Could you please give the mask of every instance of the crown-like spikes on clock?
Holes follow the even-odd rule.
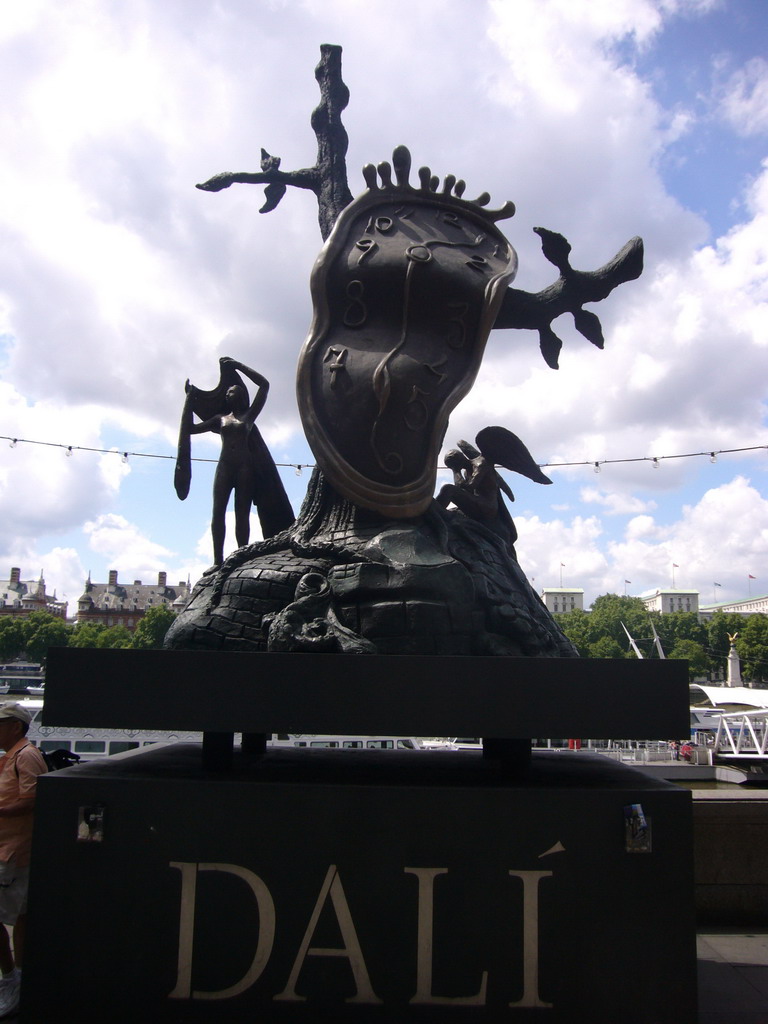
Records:
[[[392,165],[385,161],[375,166],[369,163],[363,167],[362,173],[369,190],[395,190],[424,195],[440,194],[454,203],[458,202],[481,213],[484,217],[493,222],[512,217],[515,212],[515,204],[508,200],[499,210],[484,209],[490,201],[490,196],[486,191],[472,201],[462,199],[467,183],[451,174],[445,176],[441,192],[439,176],[433,175],[429,167],[421,167],[418,172],[421,187],[417,190],[410,185],[411,155],[407,147],[400,145],[393,150]],[[395,185],[392,180],[392,169],[395,173]]]

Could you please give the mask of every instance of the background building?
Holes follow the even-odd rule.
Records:
[[[118,579],[118,570],[110,570],[108,584],[93,583],[89,575],[84,591],[78,601],[76,618],[78,623],[99,623],[107,627],[122,626],[133,631],[149,608],[165,605],[178,613],[188,600],[191,588],[189,582],[180,581],[177,586],[168,586],[166,572],[159,572],[157,582],[152,584],[143,584],[141,580],[134,580],[132,584],[119,584]]]
[[[699,592],[695,590],[665,589],[659,589],[649,594],[639,595],[649,611],[657,611],[663,614],[682,612],[690,612],[699,613]]]
[[[724,613],[736,613],[742,615],[747,615],[759,613],[768,614],[768,594],[736,601],[705,605],[700,608],[702,618],[710,618],[715,612],[720,611]]]
[[[66,602],[57,600],[55,594],[51,596],[47,595],[45,582],[42,571],[38,580],[21,580],[19,567],[11,567],[9,580],[0,580],[0,615],[26,616],[35,611],[44,611],[62,618],[66,618]]]
[[[559,587],[561,588],[543,588],[541,595],[545,605],[550,612],[561,614],[583,609],[584,601],[584,589]]]

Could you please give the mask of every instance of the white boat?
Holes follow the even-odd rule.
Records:
[[[202,742],[203,732],[93,728],[57,727],[43,725],[40,720],[44,703],[42,699],[24,698],[18,701],[30,711],[32,720],[28,734],[29,739],[44,752],[63,749],[79,755],[81,761],[87,761],[161,743],[186,742]],[[353,737],[337,735],[276,734],[268,742],[268,746],[275,747],[376,750],[408,750],[419,751],[443,749],[459,749],[449,740],[394,736],[365,736]]]
[[[19,703],[30,711],[32,718],[27,737],[44,752],[56,750],[66,750],[79,755],[81,761],[86,761],[160,743],[175,742],[202,742],[202,732],[147,730],[57,727],[43,725],[40,721],[44,702],[42,698],[20,698]]]
[[[40,688],[41,693],[45,680],[44,668],[38,663],[16,661],[0,665],[0,694],[11,692],[31,692],[31,688]]]
[[[324,735],[294,734],[275,734],[268,742],[268,746],[275,747],[374,750],[414,750],[455,749],[447,739],[393,736],[345,736],[329,734]]]

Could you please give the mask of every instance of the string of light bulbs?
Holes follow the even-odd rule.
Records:
[[[743,447],[727,449],[716,449],[678,454],[564,462],[542,463],[539,468],[555,469],[559,468],[592,467],[595,473],[600,473],[604,465],[650,462],[653,469],[659,469],[662,461],[681,459],[707,457],[711,463],[717,463],[717,456],[761,450],[768,450],[768,445],[752,445]],[[11,449],[20,444],[35,445],[62,449],[68,458],[78,451],[100,454],[119,455],[122,462],[127,463],[130,458],[162,459],[175,461],[176,455],[130,451],[121,451],[117,448],[106,449],[102,448],[14,437],[7,435],[0,435],[0,440],[7,440]],[[314,469],[314,463],[288,463],[276,462],[276,466],[283,468],[293,468],[298,476],[305,469]],[[192,461],[202,463],[217,463],[219,458],[192,457]],[[444,467],[438,467],[442,470],[449,471]]]

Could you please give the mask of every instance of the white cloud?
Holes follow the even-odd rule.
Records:
[[[757,575],[768,557],[768,500],[742,475],[729,482],[706,491],[697,503],[683,508],[679,520],[665,525],[646,513],[631,518],[619,539],[601,543],[602,526],[600,518],[575,516],[569,523],[559,519],[546,524],[536,519],[515,518],[520,533],[519,556],[529,576],[536,578],[536,588],[559,585],[559,562],[565,562],[564,585],[584,588],[588,604],[600,593],[621,592],[624,578],[633,580],[632,593],[671,584],[672,564],[676,563],[676,586],[699,590],[701,603],[711,602],[713,581],[721,583],[720,599],[736,599],[746,595],[748,574]]]
[[[748,60],[745,65],[735,71],[724,85],[718,109],[720,116],[739,134],[745,136],[759,135],[768,132],[768,61],[760,57]]]
[[[586,504],[597,504],[603,507],[607,515],[635,515],[657,508],[655,501],[645,501],[627,494],[617,493],[607,493],[594,487],[586,487],[581,489],[580,494],[581,500]]]
[[[88,537],[90,549],[108,560],[113,568],[119,571],[123,579],[145,576],[150,577],[165,566],[175,553],[146,537],[136,525],[127,521],[123,516],[109,513],[99,516],[96,520],[86,522],[83,527],[84,534]]]

